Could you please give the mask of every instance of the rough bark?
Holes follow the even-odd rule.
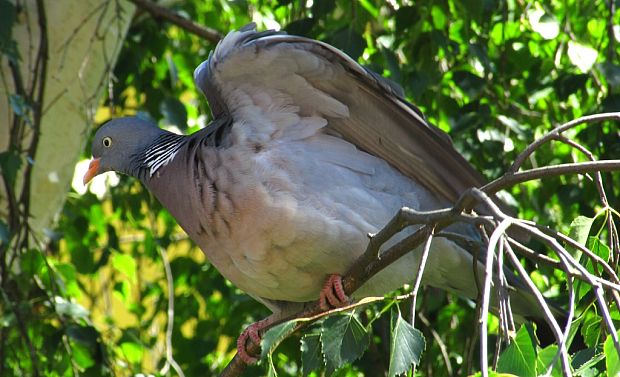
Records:
[[[45,228],[49,227],[62,206],[70,185],[75,165],[85,145],[89,129],[100,99],[123,42],[136,6],[126,1],[104,0],[92,0],[61,2],[49,0],[44,2],[48,43],[47,52],[48,56],[43,99],[41,110],[40,139],[34,155],[30,157],[26,151],[20,154],[22,171],[26,163],[32,162],[30,211],[31,219],[29,223],[35,235],[42,235]],[[16,64],[25,88],[32,86],[35,76],[35,65],[40,45],[41,35],[37,17],[37,4],[33,1],[11,2],[16,8],[16,17],[12,32],[21,58]],[[0,109],[0,154],[8,149],[14,113],[9,101],[9,96],[16,93],[15,80],[15,70],[10,68],[7,57],[3,57],[1,62]],[[6,219],[8,215],[7,195],[4,183],[0,180],[0,218]],[[33,134],[26,129],[22,142],[25,150]],[[19,192],[22,184],[19,173],[15,192]]]

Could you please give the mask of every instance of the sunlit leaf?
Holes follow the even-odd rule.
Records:
[[[531,332],[533,330],[524,325],[519,330],[515,338],[508,347],[504,350],[500,356],[497,369],[499,372],[510,373],[523,377],[537,377],[536,365],[537,359],[536,344],[534,336]]]
[[[574,65],[578,67],[581,71],[585,73],[589,71],[592,67],[596,61],[598,57],[598,51],[590,46],[578,43],[573,41],[569,41],[567,53],[570,60]]]
[[[561,362],[559,356],[556,358],[558,351],[558,345],[551,345],[539,351],[537,357],[537,371],[539,375],[546,372],[549,368],[554,360],[555,360],[551,374],[548,376],[557,377],[562,377]]]
[[[559,35],[560,27],[559,23],[551,16],[547,14],[541,9],[536,9],[529,12],[529,21],[532,26],[533,30],[540,34],[543,38],[548,39],[554,39]]]
[[[278,325],[268,330],[263,336],[261,342],[261,358],[264,359],[267,355],[272,353],[275,349],[287,336],[291,334],[294,328],[297,323],[296,321],[289,321]]]
[[[597,343],[601,340],[601,318],[593,315],[589,315],[584,321],[581,330],[585,343],[588,347],[592,348],[596,347]]]
[[[137,363],[141,361],[143,356],[144,350],[142,346],[134,342],[124,342],[120,344],[120,349],[123,354],[129,361],[133,363]]]
[[[131,282],[135,282],[136,278],[136,261],[130,254],[115,253],[112,259],[112,266],[117,270],[122,273],[129,278]]]
[[[611,335],[608,335],[604,343],[605,360],[607,372],[607,376],[620,376],[620,357],[619,352],[615,346],[614,342]]]

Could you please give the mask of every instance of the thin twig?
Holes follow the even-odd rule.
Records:
[[[537,149],[542,145],[561,133],[584,123],[591,123],[609,120],[613,120],[620,121],[620,112],[612,112],[610,113],[604,113],[585,116],[568,122],[557,127],[542,136],[526,147],[526,149],[518,155],[513,164],[508,170],[506,174],[516,173],[528,157]]]
[[[427,259],[429,254],[431,245],[433,238],[434,228],[432,228],[428,237],[425,243],[423,251],[418,268],[415,281],[414,286],[411,293],[412,299],[412,307],[411,326],[414,327],[415,323],[414,324],[417,296],[421,283],[422,279],[426,266]]]
[[[508,248],[506,252],[513,266],[518,272],[530,289],[545,314],[545,318],[558,342],[560,355],[562,363],[563,373],[566,376],[571,376],[572,374],[570,370],[570,364],[566,347],[564,335],[544,298],[538,289],[532,281],[514,253]]]
[[[489,194],[493,194],[497,192],[520,183],[523,183],[528,181],[568,174],[581,174],[604,171],[615,171],[620,170],[620,160],[601,160],[601,161],[570,163],[531,169],[521,172],[516,172],[512,174],[507,174],[483,186],[481,190]]]
[[[506,219],[498,225],[491,235],[489,245],[488,243],[485,267],[485,277],[483,286],[482,307],[479,320],[480,334],[480,350],[481,348],[480,361],[481,373],[483,377],[488,377],[488,351],[487,338],[488,318],[490,302],[491,283],[493,276],[493,263],[495,254],[495,250],[501,238],[511,224],[510,220]]]
[[[619,356],[620,356],[620,345],[615,327],[609,312],[606,301],[603,294],[603,289],[597,278],[578,262],[572,256],[556,239],[531,226],[524,223],[515,223],[519,226],[531,229],[538,238],[544,241],[559,255],[561,255],[588,280],[588,282],[593,288],[597,299],[597,303],[600,309],[608,331],[609,331]]]
[[[439,348],[446,367],[446,371],[449,376],[453,375],[453,369],[447,347],[445,343],[441,338],[441,337],[434,328],[430,321],[426,318],[422,312],[417,313],[417,314],[421,321],[423,325],[427,327],[435,341],[435,342]]]
[[[172,335],[173,335],[174,319],[175,314],[174,303],[175,294],[174,289],[174,282],[172,273],[167,253],[164,247],[158,246],[164,268],[167,282],[168,296],[167,321],[167,325],[165,337],[166,345],[166,363],[159,373],[165,376],[168,372],[171,365],[179,377],[185,377],[183,371],[176,361],[173,356]]]

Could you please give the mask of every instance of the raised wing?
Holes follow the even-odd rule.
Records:
[[[274,31],[256,32],[252,24],[242,29],[229,33],[218,45],[213,54],[195,70],[194,78],[197,85],[207,97],[214,116],[231,115],[236,123],[243,122],[247,132],[246,138],[259,140],[308,136],[320,129],[339,136],[355,145],[362,150],[385,160],[405,175],[419,182],[438,196],[453,202],[468,188],[481,186],[485,183],[482,177],[454,148],[448,136],[440,130],[426,122],[419,110],[404,99],[400,88],[361,66],[340,50],[318,41]],[[301,117],[295,120],[290,114]]]

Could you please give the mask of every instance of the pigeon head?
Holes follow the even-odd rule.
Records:
[[[126,117],[114,119],[106,123],[98,129],[92,143],[92,152],[93,158],[90,163],[89,168],[83,179],[84,184],[88,183],[94,177],[106,171],[114,171],[135,176],[139,170],[143,161],[140,157],[144,155],[145,151],[157,141],[160,136],[166,132],[149,122],[136,117]]]

